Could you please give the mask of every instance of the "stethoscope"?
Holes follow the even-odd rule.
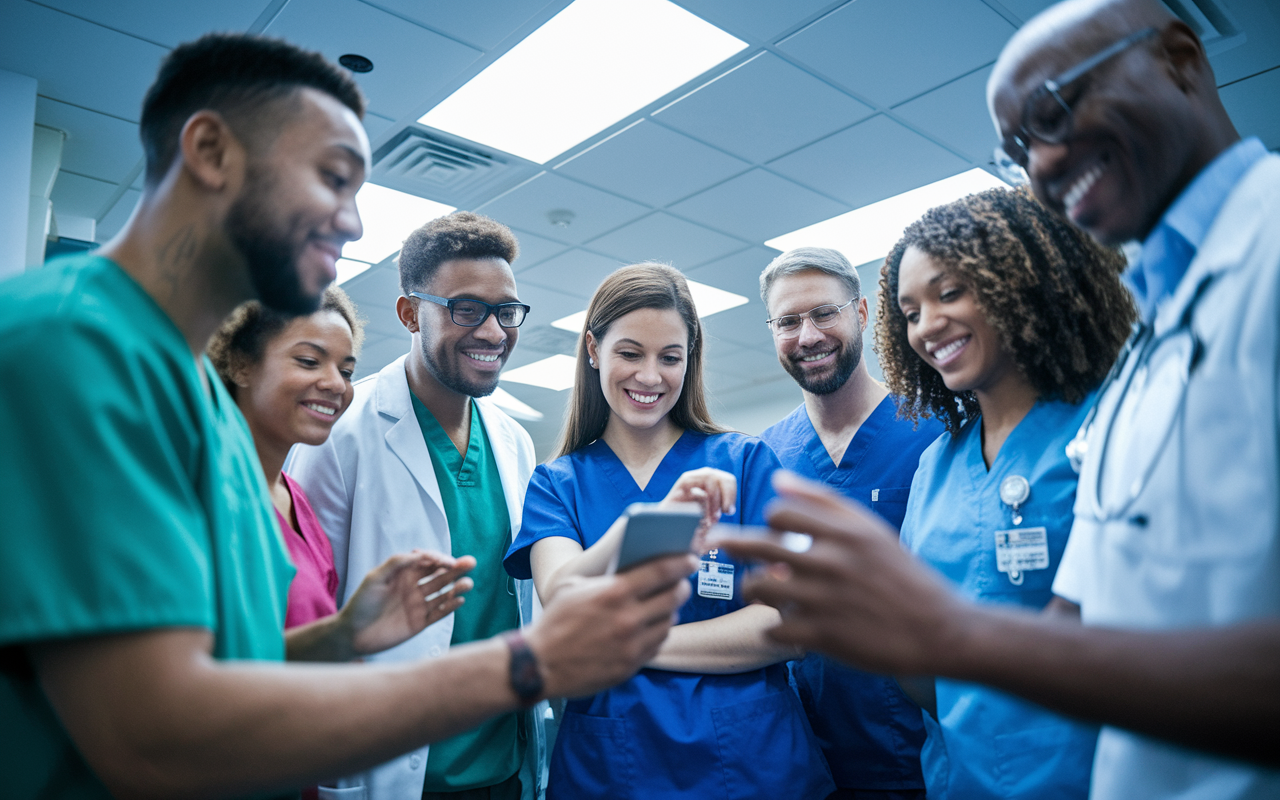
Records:
[[[1204,344],[1191,325],[1194,310],[1214,276],[1206,275],[1201,279],[1177,324],[1157,336],[1151,323],[1135,322],[1131,333],[1115,363],[1099,389],[1080,429],[1066,447],[1066,454],[1074,470],[1079,474],[1088,451],[1088,440],[1096,422],[1101,402],[1115,383],[1123,377],[1123,382],[1104,424],[1092,485],[1087,487],[1081,482],[1080,491],[1090,490],[1085,497],[1096,522],[1109,522],[1122,518],[1145,488],[1184,410],[1190,378],[1203,356]],[[1159,352],[1172,346],[1181,348],[1172,352],[1178,385],[1178,395],[1168,424],[1137,479],[1131,482],[1116,505],[1104,507],[1102,500],[1102,483],[1106,461],[1117,418],[1125,407],[1125,402],[1137,375],[1143,376],[1140,384],[1146,385],[1153,357]],[[1127,369],[1129,360],[1137,354],[1132,369]]]

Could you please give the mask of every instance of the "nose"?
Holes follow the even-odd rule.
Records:
[[[812,319],[806,316],[802,320],[801,327],[798,337],[798,341],[801,346],[807,346],[818,343],[825,338],[825,334],[813,323]]]
[[[500,344],[507,339],[507,333],[498,322],[496,314],[490,313],[481,324],[474,329],[473,336],[479,340],[495,344]]]
[[[655,386],[662,382],[661,372],[656,357],[652,358],[647,358],[643,360],[635,376],[636,380],[641,383],[648,386]]]
[[[1033,137],[1027,153],[1027,160],[1026,171],[1033,183],[1051,180],[1061,169],[1069,149],[1067,143],[1047,143]]]
[[[334,219],[334,226],[338,233],[347,241],[354,241],[360,239],[363,234],[363,224],[355,200],[355,196],[351,195],[341,205]]]
[[[316,386],[322,391],[340,395],[346,388],[346,381],[337,363],[329,363],[320,370]]]
[[[924,303],[919,310],[919,317],[915,325],[918,334],[922,339],[927,339],[941,332],[945,327],[947,319],[942,310],[931,303]]]

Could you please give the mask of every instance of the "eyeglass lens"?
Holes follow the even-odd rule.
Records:
[[[486,319],[491,307],[501,327],[519,327],[525,319],[525,308],[521,305],[503,305],[491,306],[477,301],[463,300],[457,300],[452,303],[451,314],[452,320],[458,325],[466,327],[474,327],[480,325]]]
[[[803,319],[807,316],[816,328],[827,329],[836,324],[841,310],[840,306],[833,304],[818,307],[804,314],[785,315],[774,320],[774,330],[782,335],[798,334],[803,324]]]

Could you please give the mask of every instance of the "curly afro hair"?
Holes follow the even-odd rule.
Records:
[[[1122,253],[1099,245],[1086,234],[1036,201],[1026,190],[991,189],[932,209],[909,227],[887,257],[881,274],[874,344],[890,391],[898,396],[899,415],[907,419],[938,418],[951,433],[980,412],[975,394],[948,390],[940,374],[918,356],[908,342],[906,319],[898,303],[899,271],[904,252],[912,246],[940,262],[975,291],[976,300],[1024,376],[1042,398],[1078,403],[1102,382],[1127,337],[1136,313],[1131,295],[1119,279],[1126,263]]]
[[[402,292],[419,291],[426,288],[440,265],[447,260],[499,258],[512,265],[519,254],[518,240],[506,226],[490,218],[470,212],[462,211],[449,214],[430,221],[412,233],[405,241],[398,260]]]

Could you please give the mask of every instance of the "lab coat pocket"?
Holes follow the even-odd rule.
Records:
[[[1089,793],[1091,770],[1097,735],[1097,728],[1063,720],[1057,723],[995,736],[996,776],[1001,795],[1006,800],[1086,800]]]
[[[727,796],[729,800],[784,797],[805,800],[825,797],[834,790],[827,766],[798,699],[793,692],[777,692],[752,700],[711,710]]]
[[[881,488],[872,490],[871,501],[871,509],[896,529],[900,529],[905,515],[910,492],[910,486],[897,488]]]
[[[547,790],[547,800],[599,797],[623,800],[632,797],[634,770],[631,741],[627,720],[619,718],[597,717],[566,710],[561,722],[551,762]]]

